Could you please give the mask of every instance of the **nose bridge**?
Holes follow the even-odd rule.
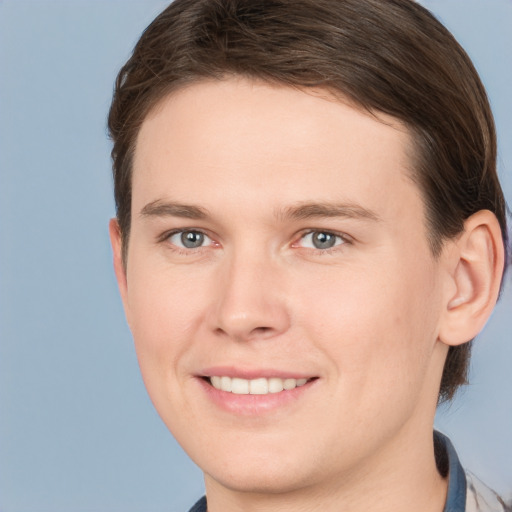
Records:
[[[223,263],[223,267],[218,276],[218,293],[216,299],[214,321],[215,330],[238,340],[272,337],[286,330],[289,324],[289,316],[284,299],[282,283],[282,274],[276,261],[269,252],[261,250],[256,251],[250,250],[240,250],[232,253]]]

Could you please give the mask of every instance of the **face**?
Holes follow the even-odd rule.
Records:
[[[427,240],[423,204],[418,190],[410,178],[410,140],[407,131],[394,119],[373,117],[319,91],[304,91],[235,79],[194,84],[167,97],[144,121],[137,141],[134,164],[132,218],[126,273],[117,273],[144,380],[156,409],[177,440],[205,472],[207,481],[232,489],[259,491],[291,490],[362,472],[396,456],[413,434],[430,433],[445,352],[437,343],[442,292],[439,261],[432,257]]]

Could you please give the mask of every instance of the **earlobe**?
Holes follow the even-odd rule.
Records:
[[[489,317],[496,303],[498,297],[504,265],[504,250],[500,227],[495,215],[491,211],[483,210],[474,214],[466,220],[464,231],[457,240],[450,242],[453,246],[447,256],[447,275],[448,283],[439,335],[440,341],[451,346],[460,345],[472,339],[481,331]]]
[[[115,274],[127,317],[128,317],[127,304],[127,281],[125,265],[124,266],[122,251],[122,239],[119,224],[116,218],[112,218],[109,223],[109,232],[113,255],[113,262]]]

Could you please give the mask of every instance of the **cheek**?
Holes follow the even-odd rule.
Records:
[[[130,281],[128,298],[131,311],[131,320],[130,324],[141,374],[150,399],[164,422],[174,434],[179,436],[180,428],[184,425],[185,439],[187,422],[195,421],[189,412],[190,406],[181,391],[190,378],[188,361],[191,353],[196,353],[197,326],[203,324],[203,304],[208,291],[197,282],[161,271],[155,272],[139,273]],[[176,421],[178,410],[181,421]]]
[[[300,303],[300,313],[307,335],[318,347],[327,354],[343,385],[352,387],[359,395],[365,389],[372,388],[372,392],[385,392],[395,388],[404,390],[404,381],[419,386],[428,366],[429,355],[435,343],[436,315],[435,287],[432,274],[425,265],[425,272],[418,272],[416,267],[391,263],[387,265],[367,265],[363,268],[335,269],[330,275],[316,276],[315,283],[308,283],[313,291],[307,294],[305,289],[295,291],[296,295],[308,298]]]
[[[128,287],[128,300],[130,311],[130,324],[141,369],[146,372],[157,370],[159,374],[166,370],[177,369],[177,362],[190,345],[195,331],[203,318],[204,306],[208,291],[196,279],[192,280],[190,276],[176,275],[168,271],[161,271],[143,272],[133,275]]]

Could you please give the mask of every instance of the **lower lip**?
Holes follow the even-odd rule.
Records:
[[[246,416],[258,416],[273,412],[296,403],[307,394],[316,383],[317,379],[309,381],[304,385],[295,388],[291,390],[286,390],[276,393],[269,393],[264,395],[250,394],[237,394],[216,389],[209,382],[202,378],[197,378],[200,384],[210,401],[223,410],[234,414]]]

